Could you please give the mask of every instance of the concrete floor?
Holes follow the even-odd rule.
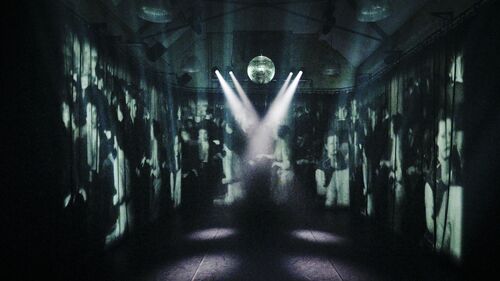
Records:
[[[228,208],[210,207],[200,212],[182,212],[156,226],[140,236],[128,240],[117,248],[110,251],[98,268],[100,278],[108,280],[142,280],[147,281],[188,280],[353,280],[460,280],[460,275],[454,267],[417,248],[408,247],[403,241],[380,230],[377,226],[362,218],[356,218],[347,211],[326,211],[318,208],[313,204],[297,204],[285,207],[278,207],[271,204],[254,202],[250,205]]]

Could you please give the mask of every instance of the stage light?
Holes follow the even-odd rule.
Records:
[[[173,13],[168,1],[160,0],[144,0],[140,2],[139,7],[138,16],[143,20],[155,23],[168,23],[172,21],[173,17]]]
[[[212,66],[211,73],[211,77],[212,79],[216,79],[218,78],[216,74],[216,72],[220,72],[220,71],[219,67],[215,66],[213,68]]]
[[[363,22],[376,22],[386,18],[391,15],[392,11],[392,7],[389,0],[360,0],[359,2],[357,16],[358,21]]]

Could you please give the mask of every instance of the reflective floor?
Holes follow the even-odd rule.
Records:
[[[141,236],[127,241],[112,251],[102,264],[101,269],[106,264],[106,270],[99,271],[97,278],[109,280],[281,280],[459,280],[459,275],[454,267],[439,260],[422,251],[408,246],[402,240],[378,230],[377,226],[362,218],[356,218],[348,211],[326,211],[319,208],[314,204],[296,204],[285,207],[279,207],[264,203],[254,204],[230,208],[212,207],[199,212],[185,211],[160,224]]]

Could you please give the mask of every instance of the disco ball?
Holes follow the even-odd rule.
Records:
[[[270,82],[273,78],[275,74],[275,68],[274,64],[271,59],[265,56],[260,55],[252,59],[249,63],[247,69],[247,73],[249,77],[254,83],[261,84],[266,84]]]

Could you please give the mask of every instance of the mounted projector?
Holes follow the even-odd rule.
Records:
[[[155,23],[170,23],[173,19],[173,11],[171,6],[168,1],[160,0],[143,0],[138,3],[139,8],[138,15],[143,20]]]

